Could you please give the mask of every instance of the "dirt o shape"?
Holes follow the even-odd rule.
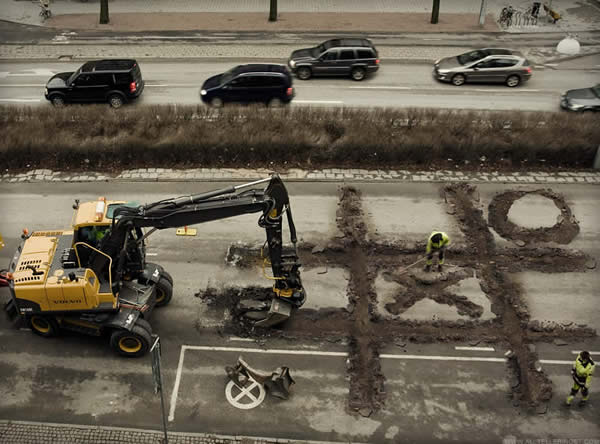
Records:
[[[522,241],[528,244],[539,242],[555,242],[561,244],[569,244],[579,232],[579,226],[563,196],[547,189],[530,191],[509,191],[496,195],[492,200],[489,206],[488,223],[501,237],[514,241]],[[515,206],[515,210],[523,212],[527,210],[527,204],[537,204],[531,206],[531,215],[530,222],[526,222],[528,216],[511,212],[513,205],[527,195],[527,199]],[[541,203],[539,198],[549,199],[548,203],[555,206],[539,214],[534,214],[536,205]],[[516,221],[521,224],[514,223],[509,216],[509,212]],[[539,226],[540,223],[547,223],[548,226]],[[551,221],[556,221],[550,226]]]

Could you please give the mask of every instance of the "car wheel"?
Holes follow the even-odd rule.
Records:
[[[509,87],[515,87],[519,85],[520,84],[520,80],[519,76],[515,75],[512,75],[508,77],[506,81],[506,85]]]
[[[279,98],[272,98],[268,103],[268,107],[273,108],[278,108],[282,107],[283,103]]]
[[[464,84],[466,81],[466,79],[464,75],[460,74],[457,74],[453,76],[451,80],[452,84],[456,86],[460,86]]]
[[[218,97],[213,97],[215,98],[211,99],[210,104],[213,108],[219,108],[223,107],[223,101],[222,99]]]
[[[54,96],[51,96],[50,101],[54,107],[61,107],[65,105],[65,101],[63,97],[59,95],[53,95]]]
[[[310,68],[306,67],[302,67],[297,70],[297,77],[301,80],[308,80],[312,76],[312,72]]]
[[[121,107],[124,103],[123,99],[120,95],[114,94],[109,97],[109,103],[112,108],[116,109]]]
[[[366,75],[366,72],[364,68],[353,68],[351,72],[351,76],[353,80],[358,81],[360,81],[364,79]]]

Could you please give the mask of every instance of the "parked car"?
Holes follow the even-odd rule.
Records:
[[[215,107],[221,107],[226,102],[245,103],[264,103],[271,107],[289,103],[293,98],[295,94],[292,84],[292,77],[285,65],[273,64],[248,64],[246,65],[239,65],[224,73],[211,77],[204,82],[200,92],[201,100]]]
[[[496,48],[485,48],[471,51],[457,56],[440,59],[434,63],[433,76],[438,80],[451,83],[458,86],[468,82],[491,83],[503,83],[510,87],[515,87],[531,78],[532,70],[527,59],[519,52],[508,49]]]
[[[377,50],[370,40],[360,38],[345,38],[328,40],[315,47],[293,51],[288,61],[288,68],[302,80],[307,80],[313,76],[349,76],[353,79],[358,81],[362,80],[370,73],[377,71],[380,63]]]
[[[132,59],[115,59],[113,60],[99,60],[87,62],[74,72],[65,72],[54,75],[47,83],[45,90],[45,98],[55,106],[61,106],[66,103],[83,102],[107,102],[114,108],[120,108],[123,104],[138,98],[142,93],[144,85],[140,68],[136,61]]]
[[[560,104],[562,109],[581,112],[588,111],[600,111],[600,84],[595,85],[595,86],[588,88],[569,90],[561,96],[561,100]]]

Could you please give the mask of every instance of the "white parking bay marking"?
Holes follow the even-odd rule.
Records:
[[[492,352],[496,350],[492,347],[485,347],[467,346],[454,346],[455,350],[475,351],[488,351]]]
[[[234,347],[202,346],[182,345],[176,375],[173,391],[171,395],[171,400],[168,421],[172,422],[174,419],[178,394],[181,381],[186,350],[190,350],[224,352],[237,352],[263,354],[297,355],[314,356],[345,357],[349,356],[347,352],[336,352],[300,350],[248,348]],[[427,360],[442,361],[477,362],[504,363],[508,360],[503,357],[477,357],[455,356],[429,355],[411,355],[381,354],[380,359],[407,360]],[[543,364],[548,364],[571,365],[573,361],[555,360],[539,360]]]

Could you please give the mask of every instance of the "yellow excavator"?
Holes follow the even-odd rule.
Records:
[[[286,188],[278,175],[264,179],[194,195],[171,198],[144,205],[129,204],[123,201],[108,201],[104,197],[94,202],[80,203],[75,200],[72,227],[66,230],[25,232],[5,275],[12,296],[5,308],[11,317],[24,319],[35,334],[47,337],[55,336],[62,328],[98,336],[110,334],[110,346],[121,355],[130,357],[143,356],[151,345],[151,327],[148,320],[154,308],[167,305],[173,296],[173,278],[160,265],[146,261],[146,239],[157,230],[181,227],[252,213],[261,213],[257,224],[267,232],[264,250],[268,256],[265,261],[272,268],[273,290],[271,302],[259,307],[254,303],[243,316],[255,326],[267,327],[284,322],[307,299],[300,277],[300,267],[296,247],[297,238]],[[285,247],[282,237],[284,215],[288,222],[290,241]]]

